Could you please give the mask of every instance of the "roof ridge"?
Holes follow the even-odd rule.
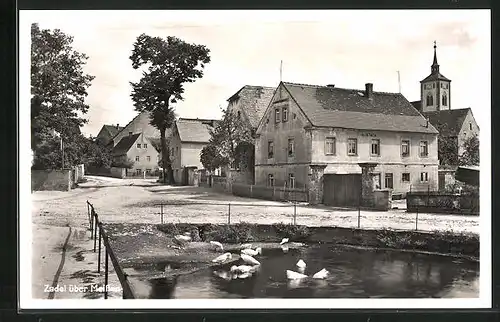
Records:
[[[327,85],[320,85],[306,84],[298,83],[286,82],[282,82],[286,85],[287,84],[291,85],[304,86],[316,88],[326,88],[334,90],[340,90],[351,91],[362,92],[366,91],[364,89],[360,89],[346,88],[340,87],[334,86],[336,87],[331,87]],[[399,95],[403,96],[402,93],[392,92],[377,91],[373,91],[373,93],[378,94]]]
[[[115,138],[129,125],[137,118],[143,113],[148,111],[141,111],[143,112],[138,112],[138,114],[128,123],[119,131],[110,139],[114,141],[114,137]]]

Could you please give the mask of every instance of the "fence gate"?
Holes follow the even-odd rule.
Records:
[[[325,205],[342,207],[356,207],[359,205],[361,194],[361,174],[325,174],[323,184],[323,202]]]

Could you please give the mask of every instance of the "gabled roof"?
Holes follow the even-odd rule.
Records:
[[[404,96],[398,93],[372,92],[372,100],[365,96],[365,90],[346,89],[334,87],[288,83],[282,83],[302,110],[313,126],[359,129],[427,133],[438,134],[437,130],[432,125],[427,123],[425,119],[410,103]]]
[[[264,114],[274,94],[275,88],[273,87],[254,86],[250,85],[245,85],[237,92],[230,97],[227,101],[232,101],[238,98],[240,101],[241,110],[246,114],[249,120],[251,126],[255,128],[258,126],[260,120]]]
[[[472,109],[468,108],[464,108],[462,109],[455,109],[435,111],[423,112],[422,114],[427,117],[432,125],[437,128],[441,136],[447,137],[452,136],[457,136],[460,132],[468,112]]]
[[[418,101],[414,101],[410,102],[414,108],[418,110],[419,112],[421,109],[421,102],[419,99]]]
[[[189,142],[208,143],[211,137],[210,130],[214,128],[219,120],[199,119],[191,119],[179,118],[176,123],[177,130],[179,134],[181,142]]]
[[[111,137],[113,137],[125,127],[118,127],[114,125],[103,125],[103,128],[108,132]]]
[[[126,154],[133,145],[137,140],[141,133],[138,133],[123,137],[119,142],[112,150],[112,155],[116,156]]]

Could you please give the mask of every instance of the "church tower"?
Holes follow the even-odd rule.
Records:
[[[433,63],[431,66],[431,74],[420,82],[421,84],[421,102],[420,111],[422,112],[437,111],[451,109],[450,85],[451,81],[440,73],[439,69],[439,65],[437,61],[436,43],[434,40],[434,54]]]

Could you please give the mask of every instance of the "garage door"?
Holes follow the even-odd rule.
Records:
[[[323,203],[326,205],[341,207],[357,207],[359,203],[361,195],[361,174],[328,174],[324,175],[323,186]]]

